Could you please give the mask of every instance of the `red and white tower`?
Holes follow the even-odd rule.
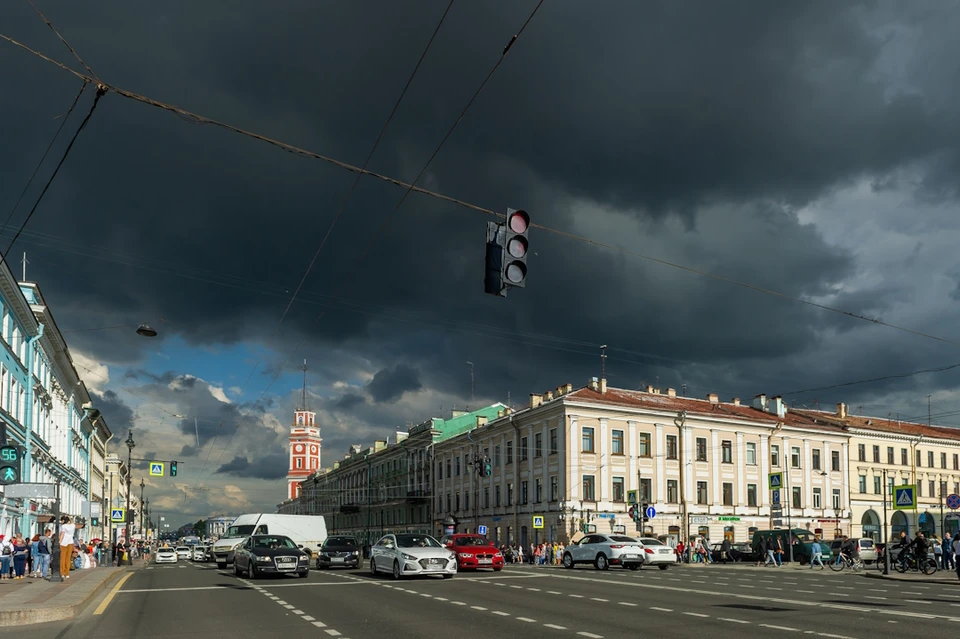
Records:
[[[294,418],[289,437],[289,469],[287,477],[288,485],[288,499],[294,499],[299,497],[301,482],[320,468],[321,446],[320,430],[315,421],[316,414],[308,410],[306,388],[306,360],[303,365],[303,385],[300,402],[294,414]]]

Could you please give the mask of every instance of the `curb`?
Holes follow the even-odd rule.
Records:
[[[113,573],[97,586],[90,591],[82,600],[74,604],[45,606],[41,603],[34,608],[27,608],[16,610],[0,611],[0,627],[8,627],[44,623],[74,618],[103,590],[114,584],[118,579],[129,571],[118,571]]]
[[[924,577],[920,578],[900,576],[899,574],[893,574],[885,575],[877,571],[869,573],[864,573],[864,576],[869,579],[880,579],[900,582],[905,583],[930,584],[943,584],[960,585],[960,581],[956,579],[952,579],[937,577]]]

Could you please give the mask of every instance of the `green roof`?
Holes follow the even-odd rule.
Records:
[[[485,417],[490,421],[497,419],[499,412],[506,409],[506,405],[498,403],[448,419],[434,418],[410,429],[410,435],[429,429],[439,431],[440,434],[434,437],[435,442],[443,441],[463,434],[475,428],[477,417]]]

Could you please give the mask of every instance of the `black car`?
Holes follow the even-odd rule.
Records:
[[[360,568],[360,544],[356,538],[348,536],[333,536],[327,538],[320,549],[316,561],[316,569],[336,567],[345,567]]]
[[[234,564],[234,572],[238,575],[245,574],[252,579],[267,574],[295,574],[299,577],[308,577],[310,554],[302,549],[289,537],[277,535],[255,535],[250,537],[235,551]]]

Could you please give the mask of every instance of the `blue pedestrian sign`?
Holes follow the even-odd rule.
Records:
[[[648,506],[645,511],[645,516],[649,519],[653,519],[656,515],[656,511],[654,507],[652,506]]]
[[[541,515],[534,515],[532,524],[534,529],[544,529],[544,517]]]
[[[125,516],[125,509],[121,508],[115,508],[111,510],[111,521],[114,523],[124,523],[126,519]]]
[[[947,507],[953,510],[960,509],[960,495],[956,494],[950,494],[946,499],[946,503]]]
[[[916,485],[902,485],[894,487],[894,493],[893,508],[896,510],[911,510],[916,509]]]
[[[162,462],[151,462],[149,472],[151,476],[164,476],[165,464]]]
[[[769,473],[769,490],[777,490],[782,488],[783,480],[783,472],[778,472],[774,473]]]
[[[487,526],[486,526],[480,525],[482,526],[478,526],[477,533],[479,535],[486,535],[487,533]]]

